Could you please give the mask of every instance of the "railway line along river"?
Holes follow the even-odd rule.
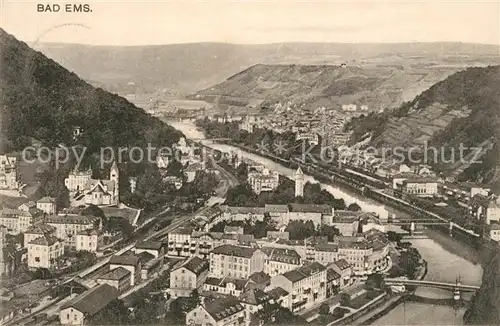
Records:
[[[460,242],[454,240],[448,236],[431,230],[427,230],[430,239],[419,239],[412,240],[413,246],[418,249],[422,256],[428,262],[428,271],[425,279],[432,281],[455,282],[459,276],[463,284],[474,285],[481,285],[482,267],[473,260],[477,255],[473,250]],[[455,310],[452,306],[434,305],[422,303],[408,302],[395,307],[385,315],[374,322],[375,325],[415,325],[419,324],[436,325],[455,325],[463,323],[462,318],[466,308]],[[374,212],[382,216],[386,214],[394,214],[398,217],[404,217],[406,214],[348,191],[322,183],[322,187],[332,193],[335,197],[344,199],[346,203],[356,202],[365,210]],[[270,169],[274,170],[287,177],[292,177],[294,171],[275,162],[232,146],[223,144],[218,144],[208,140],[202,140],[203,144],[209,147],[223,151],[236,151],[242,156],[264,165]],[[204,135],[192,123],[168,122],[173,126],[184,133],[188,139],[204,139]],[[417,289],[416,295],[432,298],[451,298],[453,294],[449,291],[422,287]],[[319,182],[309,175],[306,180],[312,182]]]

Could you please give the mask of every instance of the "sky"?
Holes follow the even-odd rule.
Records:
[[[299,2],[290,0],[258,1],[241,0],[237,1],[220,0],[204,1],[183,0],[173,1],[130,1],[123,0],[89,1],[92,12],[64,12],[64,4],[75,2],[51,0],[62,8],[60,12],[37,12],[37,2],[28,0],[0,0],[0,26],[7,32],[28,43],[47,42],[79,43],[97,45],[136,45],[205,42],[219,42],[247,44],[294,42],[388,43],[405,42],[434,42],[441,41],[500,44],[500,0],[411,1],[407,0],[393,1],[330,1],[312,0]]]

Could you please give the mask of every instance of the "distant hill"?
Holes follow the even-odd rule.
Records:
[[[396,66],[380,66],[371,64],[359,65],[348,65],[344,67],[337,65],[271,65],[257,64],[230,77],[224,82],[196,93],[191,98],[203,100],[213,103],[221,109],[236,109],[248,106],[256,106],[278,101],[289,101],[305,109],[314,109],[320,106],[339,108],[343,104],[350,104],[367,105],[371,108],[377,110],[388,105],[396,106],[403,102],[404,91],[428,78],[426,85],[436,79],[445,78],[453,69],[442,71],[430,79],[430,71],[413,74],[408,74],[404,68]]]
[[[88,147],[88,152],[98,152],[102,146],[143,146],[149,142],[159,145],[172,143],[179,138],[180,132],[147,114],[123,98],[94,87],[80,79],[75,73],[70,72],[57,63],[0,29],[0,95],[0,122],[2,137],[2,151],[18,150],[30,143],[31,138],[37,139],[48,145],[55,146],[61,143],[69,145],[73,144],[73,132],[75,127],[80,127],[84,132],[77,142]]]
[[[423,148],[425,143],[439,149],[444,148],[446,153],[450,154],[450,148],[454,148],[458,159],[460,143],[465,147],[482,147],[484,155],[481,159],[483,163],[470,165],[458,163],[441,166],[443,170],[460,179],[471,179],[475,181],[492,182],[498,184],[500,180],[500,147],[500,66],[479,67],[469,68],[454,74],[434,85],[411,101],[391,112],[354,120],[351,124],[357,138],[369,131],[373,134],[373,144],[379,147]]]
[[[410,84],[416,86],[419,92],[426,88],[414,84],[415,79],[422,81],[425,87],[440,79],[444,75],[466,67],[498,62],[499,51],[497,46],[489,45],[454,43],[418,43],[384,44],[300,43],[247,45],[216,43],[169,44],[168,45],[119,47],[109,46],[95,46],[72,44],[37,44],[36,49],[73,71],[86,80],[90,80],[110,91],[122,93],[145,93],[165,89],[186,93],[192,93],[224,81],[229,77],[253,65],[264,64],[338,65],[345,62],[349,65],[393,65],[409,68],[416,65],[432,68],[432,72],[424,72],[422,77],[410,77]],[[394,80],[406,88],[405,76],[398,74]],[[429,81],[424,80],[427,75],[436,73],[437,77],[431,76]],[[411,99],[415,95],[412,90],[406,99]]]

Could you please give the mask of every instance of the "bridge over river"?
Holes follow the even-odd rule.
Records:
[[[454,291],[457,290],[464,292],[474,292],[478,290],[480,286],[469,285],[457,283],[440,282],[423,280],[405,280],[394,278],[386,278],[384,282],[388,285],[401,285],[399,284],[405,285],[436,288]]]

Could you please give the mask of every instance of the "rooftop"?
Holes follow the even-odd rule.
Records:
[[[94,315],[103,309],[112,301],[118,297],[118,292],[115,288],[111,286],[106,284],[102,284],[84,292],[71,301],[66,304],[62,306],[62,309],[70,308],[71,307],[85,314],[92,316]]]
[[[54,233],[56,230],[56,228],[47,224],[37,224],[39,225],[34,225],[28,228],[28,230],[24,233],[31,234],[39,234]]]
[[[269,258],[269,260],[284,263],[300,265],[300,255],[293,249],[280,248],[268,247],[262,247],[261,249]]]
[[[294,270],[289,271],[283,274],[284,277],[295,283],[301,280],[311,276],[325,270],[326,269],[324,266],[317,262],[310,263],[312,264],[302,266]]]
[[[329,205],[307,204],[301,204],[293,203],[289,205],[291,213],[292,212],[314,213],[328,214],[332,214],[332,209]]]
[[[226,298],[222,298],[214,300],[206,304],[204,308],[215,320],[215,321],[219,321],[240,312],[244,310],[244,308],[235,297],[227,297]]]
[[[234,284],[235,288],[240,291],[244,289],[248,282],[248,280],[234,278],[226,277],[222,278],[208,277],[205,282],[205,284],[226,288],[228,283]]]
[[[227,244],[218,247],[211,251],[215,254],[216,254],[241,257],[246,258],[251,258],[254,253],[257,249],[255,248],[251,248]]]
[[[281,205],[269,204],[265,204],[265,212],[274,213],[288,213],[289,209],[288,205]]]
[[[341,275],[339,274],[334,270],[330,268],[328,269],[327,270],[327,281],[329,281],[339,279],[341,278]]]
[[[333,262],[340,270],[345,270],[351,267],[351,265],[344,259],[340,259]]]
[[[111,257],[109,262],[110,264],[121,265],[133,266],[137,266],[139,262],[139,257],[134,255],[115,255]]]
[[[122,267],[118,267],[99,277],[99,279],[110,280],[121,280],[124,278],[128,277],[131,273],[130,271]]]
[[[65,215],[56,215],[48,216],[46,220],[47,223],[58,224],[92,224],[100,218],[93,216],[79,215],[67,214]]]
[[[141,241],[137,243],[136,242],[135,248],[137,249],[156,250],[160,250],[162,246],[162,242],[150,241]]]
[[[275,300],[277,300],[282,297],[287,296],[289,293],[287,291],[280,287],[275,287],[277,288],[274,288],[269,291],[268,292],[269,296],[273,298]]]
[[[259,289],[250,289],[245,291],[245,292],[241,294],[239,299],[241,302],[253,305],[257,305],[261,304],[270,300],[271,298],[268,294],[263,291]]]
[[[38,200],[37,203],[54,203],[56,202],[55,198],[46,196],[47,197],[44,197]]]
[[[30,242],[28,243],[30,244],[43,245],[47,246],[51,246],[59,242],[59,239],[53,235],[51,234],[43,234],[42,236],[38,237]]]
[[[201,274],[209,269],[209,262],[200,258],[196,256],[194,256],[183,264],[181,267],[183,267],[192,272],[197,276]]]
[[[249,280],[257,284],[261,284],[268,285],[270,284],[270,276],[264,272],[262,271],[260,272],[256,272],[251,275],[250,274]]]

